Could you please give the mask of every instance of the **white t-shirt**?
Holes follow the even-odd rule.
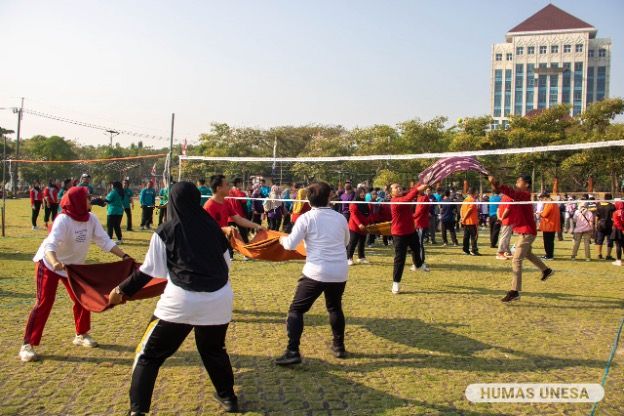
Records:
[[[52,271],[54,270],[45,257],[45,252],[55,251],[58,261],[64,264],[84,264],[89,248],[91,240],[104,251],[109,252],[115,245],[105,231],[95,215],[90,212],[88,221],[84,222],[77,221],[73,219],[65,214],[60,214],[53,223],[51,231],[41,244],[33,259],[34,263],[42,260],[47,268]],[[63,270],[54,272],[62,276],[67,277],[66,271]]]
[[[311,279],[323,282],[346,282],[348,275],[348,270],[346,246],[348,245],[350,236],[347,222],[344,216],[328,207],[326,208],[313,208],[297,219],[290,235],[281,237],[280,242],[285,249],[293,251],[303,239],[306,250],[306,262],[303,269],[303,274]]]
[[[186,290],[174,284],[171,280],[167,266],[166,247],[163,241],[158,234],[154,233],[151,239],[149,248],[142,265],[140,271],[152,277],[166,277],[168,281],[166,287],[157,304],[154,315],[160,319],[170,322],[194,325],[222,325],[230,322],[232,318],[233,302],[233,292],[229,279],[225,286],[214,292],[195,292]],[[227,249],[223,254],[226,262],[230,268],[230,258]]]

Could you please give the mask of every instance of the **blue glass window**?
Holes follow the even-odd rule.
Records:
[[[596,100],[599,101],[604,99],[606,95],[606,66],[599,66],[597,69],[597,75],[596,96]]]
[[[570,96],[571,78],[571,63],[564,63],[563,68],[564,70],[562,76],[562,104],[569,104],[571,95]]]
[[[527,84],[525,96],[526,104],[526,114],[534,109],[534,87],[535,83],[534,72],[534,64],[527,64]]]
[[[586,104],[588,105],[594,101],[594,85],[595,67],[589,66],[591,67],[588,67],[587,79],[586,96]]]
[[[581,113],[582,109],[582,105],[583,99],[582,95],[583,83],[583,62],[576,62],[574,65],[574,79],[573,102],[573,115],[577,115]]]
[[[540,74],[538,78],[538,109],[543,109],[547,107],[547,83],[548,79],[546,74]],[[547,66],[547,64],[543,63],[539,65],[539,69],[545,69]]]
[[[524,64],[516,64],[515,68],[515,90],[514,113],[516,115],[522,115],[523,103],[523,98],[524,76]]]
[[[558,104],[558,88],[559,76],[556,74],[551,74],[549,82],[550,82],[549,91],[549,106],[554,106]],[[558,63],[552,63],[550,68],[558,69]]]
[[[512,70],[508,68],[505,72],[505,92],[504,115],[505,117],[509,116],[511,112],[511,104],[512,81]]]
[[[498,69],[495,72],[495,76],[494,99],[494,117],[500,117],[501,115],[502,88],[502,70]]]

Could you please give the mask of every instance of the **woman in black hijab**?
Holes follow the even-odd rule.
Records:
[[[154,277],[167,277],[168,283],[137,350],[130,389],[131,415],[141,415],[149,412],[154,386],[159,369],[166,359],[175,353],[190,332],[194,329],[197,348],[207,371],[216,390],[215,397],[227,412],[238,412],[237,398],[233,389],[233,373],[229,357],[225,348],[225,339],[228,326],[232,316],[233,296],[228,274],[230,260],[226,240],[219,226],[200,206],[201,195],[193,183],[179,182],[171,188],[168,212],[169,220],[160,226],[153,235],[144,262],[138,270],[110,293],[108,302],[112,305],[122,302],[124,297],[131,297]]]

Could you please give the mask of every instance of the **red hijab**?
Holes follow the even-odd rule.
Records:
[[[87,205],[88,189],[85,187],[71,187],[63,196],[61,202],[62,213],[79,222],[85,222],[89,220],[89,211]]]

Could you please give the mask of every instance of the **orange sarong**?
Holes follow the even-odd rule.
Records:
[[[391,236],[391,221],[387,221],[387,222],[376,223],[368,225],[367,225],[366,229],[368,233],[376,235]]]
[[[243,242],[238,231],[234,230],[229,240],[232,248],[244,256],[256,260],[276,261],[299,260],[306,258],[306,250],[302,241],[294,251],[285,250],[279,242],[279,238],[288,234],[272,230],[258,231],[252,240],[247,245]]]

